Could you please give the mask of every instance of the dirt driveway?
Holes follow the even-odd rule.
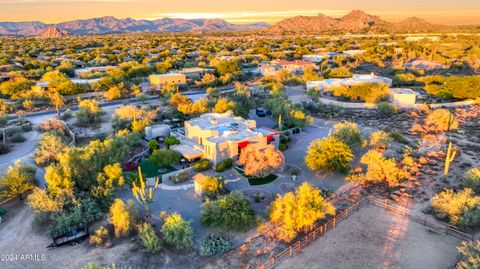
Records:
[[[326,268],[333,269],[356,268],[360,269],[391,268],[406,269],[429,268],[433,269],[448,268],[454,260],[457,254],[456,248],[460,241],[456,238],[435,232],[424,226],[398,215],[373,206],[367,206],[338,224],[337,228],[332,230],[309,246],[300,255],[285,261],[278,267],[283,269],[292,268]]]

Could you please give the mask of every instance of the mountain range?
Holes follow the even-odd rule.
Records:
[[[81,20],[77,20],[53,24],[46,24],[38,21],[26,22],[0,22],[0,35],[40,36],[47,37],[58,37],[71,35],[146,32],[196,32],[261,30],[267,33],[393,33],[417,33],[440,32],[480,32],[480,26],[471,25],[465,26],[449,26],[432,24],[415,17],[408,18],[399,22],[388,22],[375,15],[371,15],[359,10],[355,10],[342,17],[336,18],[320,14],[316,16],[298,16],[285,19],[271,26],[262,22],[250,24],[233,24],[220,19],[194,19],[164,18],[153,20],[146,20],[129,18],[121,19],[110,16]]]
[[[37,21],[27,22],[0,22],[0,35],[40,36],[53,37],[55,33],[61,33],[60,36],[67,34],[75,35],[96,34],[121,33],[144,32],[187,32],[191,31],[195,32],[228,31],[257,30],[270,26],[262,22],[250,24],[232,24],[220,19],[181,19],[165,18],[153,20],[139,20],[131,18],[120,19],[110,16],[105,17],[71,21],[55,24],[48,24]]]
[[[339,18],[335,18],[321,14],[314,16],[298,16],[285,19],[268,28],[270,32],[287,32],[326,33],[415,33],[443,32],[462,31],[473,31],[480,32],[480,26],[468,25],[470,26],[451,26],[432,24],[420,18],[411,17],[399,22],[388,22],[382,19],[378,16],[368,14],[360,10],[354,10],[344,16]]]

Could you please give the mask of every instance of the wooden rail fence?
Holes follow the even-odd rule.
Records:
[[[419,217],[409,213],[408,208],[396,205],[392,202],[386,199],[381,199],[370,196],[354,204],[341,212],[324,224],[318,226],[312,231],[308,233],[303,237],[298,240],[269,259],[257,268],[262,269],[274,268],[279,264],[285,260],[301,253],[302,249],[307,246],[330,230],[336,228],[337,224],[359,210],[366,206],[371,205],[382,208],[393,213],[398,214],[437,231],[450,235],[462,240],[474,240],[474,236],[470,234],[462,232],[455,227],[426,217]]]

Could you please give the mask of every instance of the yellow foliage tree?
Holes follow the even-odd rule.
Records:
[[[306,232],[312,230],[318,220],[323,218],[327,215],[335,215],[336,209],[330,202],[325,200],[321,194],[320,190],[305,182],[297,189],[295,193],[289,192],[282,196],[277,196],[276,200],[272,203],[269,217],[271,222],[278,225],[278,238],[288,242],[294,239],[297,234],[301,232]]]

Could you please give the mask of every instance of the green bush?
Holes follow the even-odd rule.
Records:
[[[233,160],[230,158],[229,158],[217,163],[215,168],[217,172],[222,172],[232,167],[233,165]]]
[[[196,172],[200,172],[205,171],[211,169],[212,165],[211,162],[207,159],[202,159],[194,163],[194,169]]]
[[[161,247],[161,243],[154,229],[149,222],[145,222],[139,225],[138,226],[138,235],[144,249],[146,253],[157,253],[160,251]]]
[[[0,208],[0,217],[2,217],[6,215],[7,211],[7,210],[1,207]]]
[[[401,134],[397,132],[392,132],[389,134],[390,138],[391,138],[395,141],[399,143],[406,144],[408,144],[408,140]]]
[[[387,102],[381,102],[377,104],[377,109],[378,113],[384,116],[389,116],[397,114],[399,110],[398,107],[394,106],[394,105]]]
[[[464,241],[458,249],[458,250],[462,257],[459,261],[456,266],[456,269],[469,269],[480,268],[480,240],[475,240],[477,241]]]
[[[181,155],[177,152],[172,150],[166,149],[158,149],[160,150],[155,150],[149,158],[149,161],[154,164],[160,166],[164,167],[167,166],[172,165],[180,161],[181,157]]]
[[[157,141],[155,140],[151,140],[153,141],[149,141],[148,145],[150,152],[153,152],[158,149],[159,145]]]
[[[25,141],[26,140],[25,138],[22,134],[16,133],[10,138],[10,139],[11,142],[16,143],[20,143]]]
[[[165,146],[169,149],[172,145],[176,145],[180,144],[180,141],[176,138],[173,136],[169,136],[165,138],[164,142]]]
[[[212,227],[220,227],[234,231],[245,231],[251,228],[255,223],[255,214],[250,205],[243,195],[236,193],[232,193],[215,201],[207,201],[202,206],[201,220],[204,225]]]
[[[207,256],[214,255],[220,253],[226,252],[232,248],[232,242],[224,237],[224,236],[216,234],[211,234],[213,235],[207,235],[202,241],[200,247],[200,255],[203,256]]]
[[[0,142],[0,154],[5,154],[9,152],[10,152],[10,148],[6,143]]]
[[[176,213],[171,214],[165,217],[163,227],[162,225],[161,231],[164,237],[165,242],[169,244],[174,246],[179,249],[187,249],[191,247],[193,243],[193,231],[191,226],[189,222],[184,220],[180,214]]]
[[[287,149],[287,145],[284,143],[280,143],[279,146],[279,150],[284,151]]]
[[[462,188],[471,188],[476,194],[480,194],[480,167],[475,167],[467,171],[462,179],[460,184]]]

